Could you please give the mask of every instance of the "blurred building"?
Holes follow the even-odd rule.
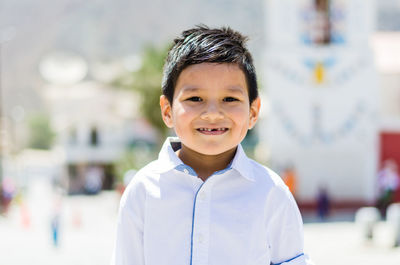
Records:
[[[373,35],[372,41],[375,58],[376,66],[379,73],[379,86],[380,90],[379,105],[380,120],[379,121],[379,150],[379,166],[381,167],[384,163],[384,161],[392,159],[397,162],[397,165],[400,165],[400,32],[378,32]]]
[[[400,1],[396,0],[382,0],[380,1],[376,1],[377,6],[378,18],[378,22],[377,29],[380,31],[399,31],[400,29]]]
[[[79,193],[84,192],[95,193],[101,189],[109,189],[113,187],[115,179],[113,166],[129,147],[138,142],[153,143],[157,141],[157,136],[154,129],[138,115],[138,99],[133,92],[122,90],[118,90],[102,82],[93,80],[81,81],[87,73],[87,67],[82,67],[78,72],[80,59],[64,55],[61,59],[58,55],[45,58],[40,67],[41,73],[49,83],[42,91],[47,103],[53,127],[57,136],[55,148],[63,154],[64,160],[63,164],[68,192],[73,193]]]
[[[269,0],[266,5],[267,33],[267,41],[264,73],[268,98],[270,104],[267,118],[262,125],[260,133],[261,146],[269,151],[269,160],[272,167],[282,171],[289,166],[295,169],[298,176],[296,197],[302,206],[314,206],[319,192],[325,190],[336,206],[349,206],[374,202],[376,190],[376,175],[378,164],[379,149],[378,132],[379,95],[377,74],[369,39],[375,28],[375,0]]]

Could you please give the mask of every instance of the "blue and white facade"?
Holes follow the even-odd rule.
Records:
[[[265,117],[258,126],[261,148],[268,151],[268,161],[273,169],[280,170],[293,165],[298,175],[296,197],[301,203],[314,201],[320,188],[326,188],[333,200],[348,202],[372,202],[375,196],[375,184],[378,152],[377,131],[378,92],[376,71],[374,67],[373,53],[369,45],[370,36],[375,30],[375,0],[266,0],[266,15],[267,43],[263,79],[266,97],[264,104],[268,106],[263,109]]]

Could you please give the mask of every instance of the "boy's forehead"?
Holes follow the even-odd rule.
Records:
[[[244,73],[240,67],[238,63],[218,62],[201,62],[203,63],[193,64],[189,65],[182,69],[181,74],[190,70],[194,69],[198,71],[213,71],[216,69],[224,69],[227,71],[233,71],[240,70],[244,76]]]
[[[224,86],[229,92],[236,93],[247,93],[247,83],[245,74],[238,64],[232,63],[201,63],[188,66],[179,74],[175,87],[175,89],[182,90],[179,92],[196,92],[202,89],[204,85],[211,85],[215,84]]]

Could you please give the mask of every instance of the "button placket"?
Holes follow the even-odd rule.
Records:
[[[192,263],[193,265],[204,264],[208,264],[209,240],[210,212],[210,196],[209,195],[212,183],[204,183],[198,192],[195,205],[194,227],[193,236],[196,238],[193,238],[193,256]]]
[[[206,199],[206,193],[202,191],[200,193],[199,191],[198,198],[199,202],[204,202]]]

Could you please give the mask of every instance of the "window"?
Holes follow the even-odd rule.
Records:
[[[98,132],[97,128],[95,127],[93,127],[90,132],[90,145],[95,147],[99,145]]]

